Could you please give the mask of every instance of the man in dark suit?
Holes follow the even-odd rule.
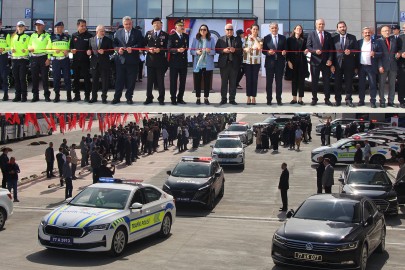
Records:
[[[398,78],[398,101],[400,102],[400,106],[401,108],[405,108],[405,34],[401,34],[397,39],[399,50],[400,54],[401,52],[401,56],[398,60],[398,74],[397,72]],[[404,25],[404,31],[405,29],[405,23]]]
[[[178,103],[182,104],[186,104],[183,99],[185,88],[187,74],[188,60],[187,50],[189,46],[189,35],[184,32],[184,19],[179,19],[174,23],[176,31],[172,34],[169,37],[168,47],[170,55],[169,63],[170,71],[170,86],[171,104],[176,105]],[[177,87],[177,82],[179,78],[179,91],[176,99]]]
[[[272,89],[274,77],[276,82],[276,97],[278,105],[282,105],[282,84],[285,66],[285,57],[287,49],[287,43],[285,35],[279,35],[278,32],[279,28],[277,23],[270,23],[270,32],[272,33],[264,37],[263,44],[263,49],[262,53],[266,56],[265,64],[266,72],[266,85],[267,101],[267,105],[271,105],[272,99]],[[277,51],[283,51],[281,52],[275,52]]]
[[[340,35],[334,36],[332,40],[333,48],[336,52],[333,53],[333,64],[331,70],[335,75],[335,106],[340,106],[342,98],[342,82],[344,76],[345,82],[345,88],[346,96],[345,100],[347,105],[354,108],[354,104],[352,102],[352,85],[354,73],[355,73],[356,61],[355,55],[358,50],[358,45],[357,40],[355,36],[347,33],[347,27],[345,21],[341,21],[337,23],[337,30]]]
[[[125,140],[125,156],[126,164],[127,166],[131,165],[131,158],[132,148],[131,141],[131,137],[128,133],[127,138],[127,140]]]
[[[152,93],[153,87],[154,82],[156,81],[159,92],[158,100],[160,105],[164,105],[165,91],[164,80],[164,76],[167,69],[168,64],[167,59],[167,51],[162,49],[166,49],[169,37],[168,33],[162,30],[162,23],[159,17],[152,20],[153,30],[147,32],[144,39],[143,43],[145,48],[149,49],[146,56],[147,75],[147,97],[144,103],[146,105],[152,103],[154,98]]]
[[[90,156],[91,162],[91,166],[93,170],[93,184],[98,183],[99,179],[99,172],[101,164],[102,159],[99,152],[101,147],[97,146],[94,151],[93,150]]]
[[[341,139],[342,135],[342,127],[340,122],[339,121],[336,127],[336,132],[335,132],[337,140],[338,141]]]
[[[372,108],[376,108],[377,83],[376,80],[377,74],[379,73],[378,68],[380,66],[379,61],[381,61],[382,54],[382,50],[379,40],[371,39],[371,35],[372,31],[368,26],[362,29],[362,34],[364,38],[358,41],[358,47],[361,52],[356,54],[357,59],[356,64],[356,69],[358,69],[359,85],[359,101],[358,106],[364,106],[366,77],[367,76],[370,89],[370,100]]]
[[[333,49],[332,38],[329,32],[324,31],[325,23],[323,19],[317,19],[316,22],[316,30],[310,33],[307,40],[307,48],[311,53],[311,58],[310,63],[311,67],[312,87],[312,100],[311,105],[316,105],[318,100],[317,96],[319,77],[321,70],[322,72],[323,84],[324,88],[325,102],[326,105],[333,106],[333,105],[330,101],[330,75],[331,71],[330,66],[332,65],[333,53],[329,51]]]
[[[329,158],[324,158],[325,171],[324,172],[322,176],[322,184],[323,188],[325,191],[325,193],[329,193],[330,195],[332,189],[332,185],[334,185],[334,168],[330,165],[330,161],[331,162]]]
[[[116,72],[116,82],[114,100],[113,98],[112,104],[116,104],[120,102],[124,86],[125,84],[127,89],[125,95],[127,100],[127,104],[133,104],[132,98],[140,59],[139,58],[139,51],[132,49],[143,48],[143,40],[142,33],[138,30],[133,28],[133,23],[131,17],[125,16],[123,19],[123,24],[124,28],[117,31],[113,43],[114,49],[118,50],[118,54],[115,56]]]
[[[394,36],[390,36],[390,27],[384,25],[381,30],[382,37],[378,39],[382,47],[383,54],[379,67],[380,74],[379,75],[379,89],[380,103],[380,107],[385,108],[385,102],[386,100],[384,96],[385,85],[388,77],[389,90],[388,101],[387,106],[394,107],[394,108],[398,106],[394,104],[396,77],[398,68],[397,64],[397,60],[401,55],[397,52],[399,52],[399,48],[397,46],[397,41]]]
[[[325,170],[325,166],[323,162],[324,160],[323,156],[319,156],[318,159],[319,164],[318,165],[316,169],[317,173],[317,192],[318,194],[322,193],[322,177]]]
[[[281,193],[281,197],[283,205],[282,208],[279,209],[279,211],[287,211],[288,207],[288,201],[287,192],[289,188],[289,172],[287,168],[287,164],[286,163],[282,163],[281,167],[282,171],[279,182],[279,186],[278,187]]]
[[[362,152],[360,144],[356,144],[356,149],[357,149],[355,153],[354,160],[355,164],[363,164],[363,150]]]
[[[225,29],[225,33],[226,35],[219,38],[216,43],[216,51],[219,55],[218,62],[218,67],[220,68],[221,80],[221,100],[220,105],[226,104],[227,102],[228,84],[229,86],[229,103],[234,105],[238,105],[235,100],[236,92],[236,84],[238,69],[240,65],[240,56],[243,52],[242,47],[242,42],[240,37],[233,37],[234,29],[233,24],[226,24]],[[220,49],[225,48],[227,49]]]
[[[100,76],[102,83],[102,103],[105,104],[107,103],[107,95],[109,84],[110,60],[110,55],[114,54],[112,41],[109,37],[105,37],[105,30],[104,26],[100,25],[96,27],[96,36],[89,39],[89,49],[86,54],[91,55],[91,61],[90,65],[92,74],[92,78],[93,82],[92,87],[92,97],[89,103],[97,102],[98,95],[97,94],[99,87],[99,83]]]

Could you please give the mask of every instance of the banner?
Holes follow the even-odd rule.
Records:
[[[399,118],[397,117],[391,117],[391,126],[396,127],[398,127],[399,122]]]

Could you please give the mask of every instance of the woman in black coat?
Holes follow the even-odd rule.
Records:
[[[260,149],[269,149],[269,140],[268,133],[266,128],[264,128],[261,134],[262,148]]]
[[[179,130],[179,133],[177,135],[177,147],[179,152],[183,152],[183,144],[184,146],[183,139],[184,141],[183,137],[182,130]]]
[[[273,145],[273,149],[274,151],[278,151],[279,141],[279,137],[278,128],[276,127],[273,131],[273,133],[271,135],[271,140]]]
[[[297,103],[297,91],[299,88],[299,95],[298,104],[303,105],[302,97],[304,96],[305,78],[309,76],[307,59],[306,55],[308,52],[307,47],[306,49],[307,40],[304,36],[303,31],[301,25],[296,25],[291,35],[287,40],[287,44],[288,50],[286,57],[287,62],[289,67],[292,71],[292,91],[293,99],[289,104],[293,104]]]

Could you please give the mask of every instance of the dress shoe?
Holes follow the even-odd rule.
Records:
[[[200,99],[197,99],[196,102],[197,105],[200,105],[201,103]]]
[[[280,106],[284,104],[280,101],[279,101],[276,103]]]
[[[81,100],[81,97],[80,96],[76,96],[74,97],[73,101],[77,102],[76,101],[80,101]],[[86,99],[85,99],[85,102],[86,102]],[[88,99],[87,99],[88,100]],[[88,102],[88,101],[87,102]]]
[[[376,108],[376,103],[371,103],[371,108]]]
[[[350,101],[345,103],[347,104],[346,105],[350,107],[355,107],[355,105]]]
[[[147,105],[153,103],[153,101],[151,100],[147,100],[142,104]]]
[[[313,100],[310,104],[311,106],[315,106],[317,103],[318,102]]]
[[[390,101],[387,105],[388,107],[392,107],[397,108],[398,106],[393,103],[390,103]]]
[[[324,102],[326,103],[325,104],[329,106],[333,106],[333,103],[328,100]],[[339,102],[339,104],[340,104],[340,103]]]
[[[105,99],[103,99],[102,102],[103,104],[107,104],[107,100]]]
[[[17,102],[21,101],[21,98],[16,97],[11,101],[13,102]]]
[[[288,211],[286,209],[280,208],[279,211]]]
[[[19,200],[18,199],[14,199],[13,202],[19,202]]]
[[[333,104],[333,106],[341,106],[341,102],[335,102],[337,103]],[[326,102],[325,103],[326,105]]]
[[[272,104],[272,102],[271,101],[267,101],[267,105],[271,106]]]
[[[401,104],[400,105],[401,108],[405,108],[405,103],[403,103]]]
[[[133,104],[133,100],[131,99],[129,100],[127,100],[126,103],[130,105]]]
[[[67,100],[65,100],[69,103],[73,101],[71,97],[67,97]]]
[[[27,97],[22,97],[21,102],[27,102]]]
[[[179,101],[177,101],[177,103],[184,104],[188,104],[183,100]]]
[[[304,102],[302,101],[298,101],[299,106],[300,105],[304,105]]]
[[[175,101],[171,101],[172,106],[173,105],[177,105],[177,102]]]
[[[365,106],[365,103],[361,101],[360,101],[357,106]]]
[[[39,101],[39,97],[38,96],[34,96],[32,100],[31,101],[31,102],[35,102]]]
[[[93,103],[97,102],[97,99],[92,99],[87,102],[89,103]]]
[[[50,97],[45,97],[45,102],[51,102],[51,101]]]
[[[90,99],[86,97],[85,96],[84,102],[86,103],[90,103]],[[80,100],[80,99],[79,98],[79,100]],[[74,99],[74,101],[75,101],[75,100]]]
[[[385,103],[380,103],[380,107],[383,108],[385,108],[385,106],[386,108]]]
[[[227,101],[221,100],[221,103],[220,101],[219,105],[223,105],[227,103]]]
[[[206,105],[210,105],[210,103],[208,99],[205,99],[204,102]]]
[[[235,102],[237,101],[230,101],[229,103],[233,105],[239,105]]]
[[[289,103],[292,104],[296,104],[298,102],[295,100],[293,100]]]
[[[8,95],[4,95],[2,100],[4,101],[8,101],[9,97],[8,99]]]
[[[256,102],[252,102],[251,105],[256,105]]]
[[[120,103],[120,100],[113,99],[111,103],[112,104],[116,104]]]
[[[54,100],[53,101],[54,103],[58,103],[60,101],[60,97],[59,96],[55,96]]]
[[[159,105],[165,105],[164,101],[159,101]]]

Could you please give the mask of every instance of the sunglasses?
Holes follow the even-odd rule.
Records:
[[[233,31],[233,29],[226,29],[226,31]]]
[[[207,29],[200,29],[200,31],[207,31]]]

